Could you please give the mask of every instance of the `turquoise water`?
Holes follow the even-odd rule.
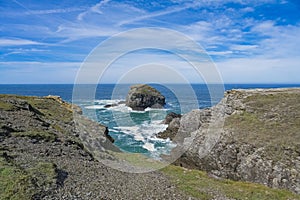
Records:
[[[204,108],[209,107],[219,102],[223,95],[211,97],[206,85],[195,84],[191,87],[194,93],[194,98],[192,98],[193,95],[186,89],[185,85],[174,85],[170,86],[152,85],[162,93],[166,98],[166,105],[164,109],[157,110],[153,109],[147,109],[143,112],[133,111],[122,103],[125,99],[130,85],[119,85],[116,93],[116,85],[110,84],[98,86],[93,99],[85,99],[85,95],[80,96],[80,98],[73,99],[75,103],[79,105],[83,110],[84,115],[108,127],[111,135],[115,140],[115,145],[127,152],[131,152],[142,153],[149,156],[158,158],[160,154],[168,154],[171,149],[175,146],[170,140],[156,138],[155,134],[166,129],[166,125],[160,123],[169,112],[184,113],[196,108]],[[0,85],[0,94],[12,94],[38,96],[57,95],[61,96],[66,101],[72,102],[73,85]],[[224,86],[226,90],[237,88],[247,89],[252,88],[271,88],[294,87],[300,87],[300,84],[248,84],[228,84]],[[88,92],[92,85],[84,85],[81,89]],[[119,104],[106,109],[105,105]]]

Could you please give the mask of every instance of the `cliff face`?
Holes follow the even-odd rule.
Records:
[[[300,89],[271,89],[269,90],[235,90],[227,92],[224,98],[218,105],[206,110],[195,110],[183,116],[180,121],[180,127],[174,141],[187,150],[176,162],[177,165],[204,170],[215,177],[227,178],[235,180],[240,180],[260,183],[275,188],[285,188],[299,194],[300,188]]]

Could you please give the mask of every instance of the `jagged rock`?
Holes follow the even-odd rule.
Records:
[[[173,113],[175,112],[171,112],[166,115],[168,116],[166,116],[164,121],[162,122],[165,124],[170,124],[173,119],[177,118],[181,118],[181,114]]]
[[[172,140],[176,135],[180,126],[180,121],[181,115],[173,112],[169,112],[165,118],[165,120],[161,123],[167,124],[168,126],[166,130],[157,134],[156,136],[159,138],[165,139],[170,138]]]
[[[142,111],[143,110],[149,107],[150,108],[162,108],[165,104],[165,97],[158,91],[152,87],[148,85],[142,84],[138,84],[140,85],[135,85],[131,86],[130,90],[128,93],[126,100],[126,105],[134,110]]]

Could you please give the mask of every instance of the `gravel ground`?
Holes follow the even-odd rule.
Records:
[[[29,166],[37,162],[53,162],[57,167],[58,171],[57,186],[48,190],[35,199],[71,199],[73,200],[80,199],[137,199],[193,199],[178,191],[162,173],[157,171],[149,173],[138,174],[121,172],[110,168],[95,160],[87,153],[75,145],[67,144],[60,142],[52,142],[38,141],[27,138],[6,137],[0,142],[1,148],[9,149],[9,153],[14,155],[15,162],[22,166]]]

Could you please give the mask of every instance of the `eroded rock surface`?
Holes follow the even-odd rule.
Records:
[[[161,123],[167,124],[168,126],[166,130],[157,134],[156,136],[159,138],[167,139],[168,138],[173,139],[176,135],[180,126],[180,121],[181,115],[173,112],[169,112],[165,118],[165,120]]]
[[[130,90],[128,93],[126,100],[126,105],[134,110],[142,111],[149,107],[150,108],[162,108],[165,104],[165,97],[158,91],[154,88],[148,85],[142,84],[138,84],[140,85],[135,85],[131,86]]]

